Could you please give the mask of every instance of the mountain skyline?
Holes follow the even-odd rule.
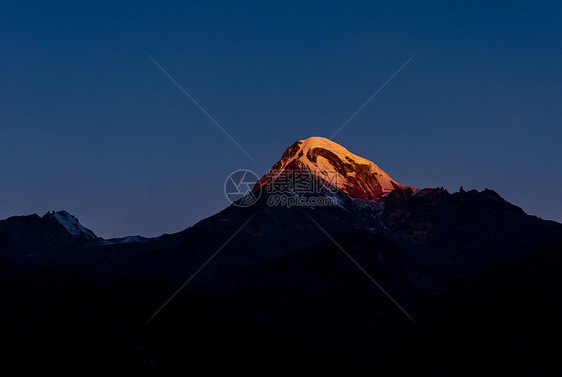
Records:
[[[0,319],[6,329],[0,352],[8,361],[43,360],[41,368],[55,364],[69,369],[98,367],[165,371],[185,369],[186,355],[198,355],[196,362],[207,364],[226,359],[260,372],[274,364],[292,370],[298,365],[333,373],[333,364],[344,371],[367,364],[371,370],[440,375],[494,375],[509,371],[511,375],[556,375],[560,368],[560,331],[556,325],[560,316],[562,224],[533,217],[492,190],[448,192],[441,188],[416,188],[399,184],[377,166],[327,139],[314,137],[293,143],[261,184],[249,185],[251,202],[241,199],[183,231],[153,238],[129,237],[118,239],[101,239],[66,211],[0,219],[0,293],[3,304]],[[291,355],[304,347],[308,349],[305,362]],[[231,362],[215,365],[219,370],[232,370]],[[248,354],[261,355],[257,348],[268,354],[248,361]],[[320,362],[310,362],[308,354],[319,355]],[[60,354],[67,355],[70,361],[60,364]],[[333,360],[326,360],[327,354],[339,355]]]
[[[314,136],[306,139],[296,141],[286,149],[281,158],[265,173],[261,177],[256,186],[265,185],[267,181],[274,181],[278,176],[280,171],[289,170],[300,170],[312,172],[315,176],[319,176],[319,172],[331,169],[336,175],[328,179],[329,183],[334,185],[352,198],[364,199],[370,201],[378,201],[393,190],[408,188],[415,192],[419,192],[420,188],[402,185],[394,180],[384,171],[371,161],[350,152],[344,147],[326,138]],[[52,216],[73,235],[82,233],[88,237],[96,237],[105,242],[124,242],[128,239],[133,242],[142,239],[148,239],[181,231],[205,219],[198,219],[192,224],[185,224],[182,229],[167,231],[157,234],[120,234],[108,237],[100,235],[82,226],[73,213],[69,213],[66,209],[50,210],[43,217]],[[342,164],[350,164],[349,167],[352,177],[348,178]],[[5,219],[28,215],[19,213]],[[368,173],[362,173],[356,180],[356,174],[360,170]],[[374,176],[374,185],[366,181],[372,181]],[[358,170],[360,166],[364,167]]]
[[[0,16],[0,52],[4,58],[1,69],[0,188],[0,217],[65,209],[108,238],[131,234],[155,235],[181,230],[229,205],[222,191],[228,174],[243,167],[264,175],[288,145],[313,135],[329,137],[414,53],[415,57],[333,140],[379,165],[397,180],[419,187],[443,186],[452,192],[460,188],[493,189],[532,214],[561,222],[562,205],[558,188],[562,186],[560,89],[562,85],[561,25],[559,21],[562,5],[557,2],[461,3],[419,3],[355,2],[351,4],[286,2],[282,4],[255,2],[243,3],[157,4],[142,0],[132,5],[114,2],[34,4],[25,1],[6,4]],[[258,163],[254,164],[146,57],[149,53]]]

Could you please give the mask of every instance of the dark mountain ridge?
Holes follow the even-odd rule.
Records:
[[[376,362],[378,371],[429,371],[462,375],[457,366],[470,360],[475,371],[494,358],[494,373],[526,361],[531,371],[540,371],[536,355],[521,355],[529,338],[549,362],[544,371],[556,370],[551,336],[545,334],[561,307],[556,295],[562,293],[562,280],[557,272],[562,265],[562,225],[530,216],[491,190],[450,193],[442,189],[418,189],[397,183],[375,165],[337,146],[315,139],[295,143],[253,189],[262,189],[267,184],[276,184],[278,169],[293,175],[305,168],[308,175],[324,183],[321,190],[310,194],[285,187],[274,194],[265,191],[254,205],[245,208],[235,204],[183,231],[149,240],[137,237],[114,240],[101,240],[66,212],[10,218],[0,223],[0,263],[6,271],[24,271],[30,279],[43,269],[64,269],[62,281],[73,282],[77,273],[92,277],[87,283],[112,297],[114,289],[107,289],[107,280],[122,279],[127,287],[122,292],[132,292],[131,282],[140,281],[148,292],[151,284],[166,285],[169,295],[214,256],[185,289],[196,300],[168,306],[153,320],[158,327],[172,315],[174,326],[183,326],[173,311],[184,312],[185,307],[207,305],[268,328],[291,333],[290,340],[316,349],[336,349],[365,362]],[[320,195],[333,201],[331,205],[271,205],[272,194],[301,199]],[[495,344],[506,349],[502,354],[478,343],[487,336],[483,329],[492,331]],[[518,311],[502,324],[496,315],[486,316],[488,309],[508,315],[501,305]],[[507,345],[498,340],[511,333],[513,325],[520,328]],[[553,312],[543,317],[533,314],[528,305]],[[338,181],[327,181],[330,165],[338,175]],[[530,331],[541,318],[545,320],[538,335]],[[158,357],[176,364],[179,354]],[[182,349],[176,337],[171,348]],[[238,351],[222,350],[231,357]],[[5,293],[7,302],[17,296]],[[13,309],[4,314],[15,319]],[[441,360],[437,354],[447,355],[448,360]],[[454,353],[455,346],[465,354]],[[551,302],[549,310],[543,300]]]

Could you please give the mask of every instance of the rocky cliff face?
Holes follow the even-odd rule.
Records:
[[[462,278],[476,274],[495,266],[510,262],[552,246],[562,240],[562,225],[552,221],[547,221],[528,215],[520,208],[508,202],[493,190],[486,189],[480,192],[473,190],[450,193],[443,189],[422,189],[414,195],[403,190],[395,190],[385,198],[382,219],[386,229],[393,234],[398,242],[425,264],[451,278]]]

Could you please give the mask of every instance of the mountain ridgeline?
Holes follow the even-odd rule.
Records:
[[[4,322],[21,327],[38,319],[55,318],[61,309],[46,303],[44,297],[60,301],[81,290],[79,302],[92,298],[106,307],[94,321],[107,334],[113,328],[118,337],[96,338],[102,348],[105,342],[119,344],[108,359],[126,367],[163,369],[181,364],[183,352],[195,352],[203,360],[210,360],[216,345],[224,342],[232,347],[218,347],[218,357],[240,361],[250,352],[261,356],[248,362],[256,368],[291,368],[304,362],[297,354],[309,353],[313,370],[330,371],[368,365],[373,371],[400,372],[425,371],[444,375],[499,374],[556,374],[560,369],[557,319],[561,313],[562,224],[530,216],[492,190],[450,193],[441,188],[419,188],[400,184],[372,162],[355,155],[328,139],[314,137],[295,142],[253,188],[262,194],[251,207],[233,205],[179,233],[149,239],[138,236],[111,240],[101,239],[66,212],[14,217],[0,221],[0,266],[6,275],[30,284],[0,286],[7,308],[1,312]],[[269,186],[280,185],[275,194],[290,197],[326,196],[332,205],[271,205]],[[305,172],[325,187],[311,194],[278,184],[282,178]],[[176,288],[193,276],[183,293],[147,325],[142,324]],[[68,319],[67,325],[81,332],[87,312]],[[218,322],[236,324],[246,335],[218,326]],[[87,348],[79,357],[96,359],[96,349]],[[57,276],[54,282],[43,287],[37,280]],[[189,323],[195,318],[202,324],[196,332]],[[177,334],[194,334],[198,334],[188,342]],[[23,308],[34,308],[32,314],[21,315]],[[149,296],[142,301],[138,286]],[[131,312],[129,320],[117,313]]]

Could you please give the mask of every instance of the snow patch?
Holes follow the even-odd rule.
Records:
[[[53,217],[57,220],[57,222],[63,226],[67,231],[69,233],[74,236],[84,236],[91,239],[97,239],[97,236],[90,230],[86,228],[80,224],[77,218],[65,211],[61,211],[54,213]]]
[[[106,239],[100,239],[100,243],[103,245],[115,245],[119,244],[140,243],[144,243],[148,242],[152,240],[151,238],[146,238],[138,235],[136,236],[130,236],[118,238]]]

